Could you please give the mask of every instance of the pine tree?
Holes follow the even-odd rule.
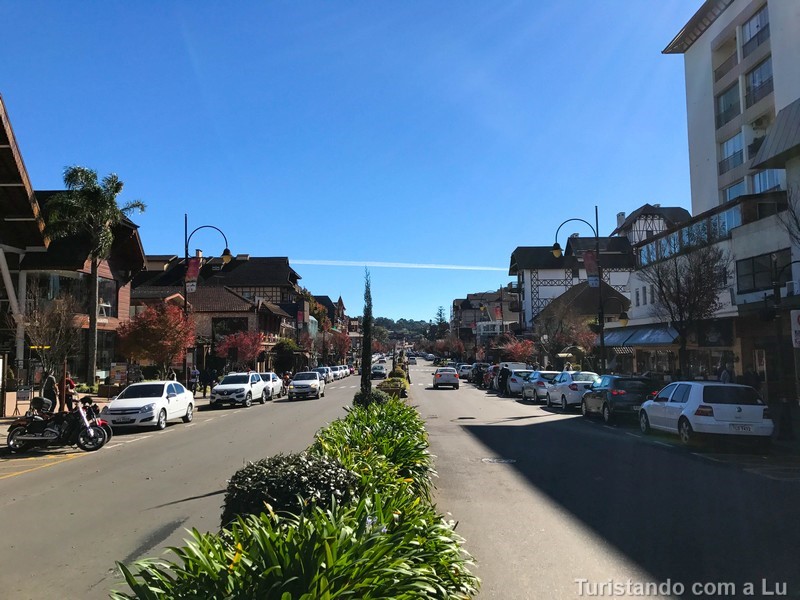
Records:
[[[371,283],[369,271],[365,268],[365,285],[364,298],[365,302],[362,327],[361,387],[361,390],[365,395],[371,391],[371,387],[372,341],[372,331],[373,319],[371,289]]]

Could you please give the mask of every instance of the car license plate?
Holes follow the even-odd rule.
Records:
[[[731,424],[730,426],[732,431],[739,432],[752,432],[752,427],[749,425],[747,425]]]
[[[114,419],[113,418],[112,423],[117,424],[129,424],[134,422],[134,419]]]

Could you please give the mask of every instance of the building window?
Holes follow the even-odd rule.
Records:
[[[757,172],[753,176],[753,193],[763,193],[774,190],[781,189],[781,180],[782,170],[768,169]]]
[[[635,291],[635,304],[637,307],[640,306],[640,291],[638,287]]]
[[[737,291],[741,293],[753,292],[771,289],[774,274],[772,255],[774,254],[777,260],[776,265],[777,270],[780,274],[780,285],[784,284],[791,279],[791,269],[785,267],[791,263],[791,254],[790,249],[784,249],[777,252],[765,254],[737,261],[736,265]]]
[[[647,287],[646,285],[642,287],[642,305],[647,305]]]
[[[771,57],[763,61],[746,75],[746,106],[748,108],[771,93],[773,90],[773,78],[771,61]]]
[[[742,195],[746,194],[746,188],[744,180],[740,180],[740,181],[728,187],[723,190],[723,198],[724,202],[729,202]]]
[[[746,57],[765,41],[769,38],[769,19],[766,5],[742,26],[742,51],[743,57]]]
[[[740,131],[739,133],[728,139],[720,145],[720,151],[721,159],[718,165],[719,176],[743,163],[743,136]]]
[[[740,103],[738,82],[737,82],[715,98],[716,107],[716,127],[719,128],[730,121],[735,117],[740,114]]]
[[[654,305],[656,296],[655,297],[654,285],[651,284],[650,287],[650,299],[652,305],[653,303]]]

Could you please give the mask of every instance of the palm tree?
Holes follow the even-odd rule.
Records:
[[[109,257],[114,238],[113,228],[134,211],[143,212],[147,206],[140,201],[127,202],[122,208],[117,205],[117,197],[123,189],[123,182],[114,174],[107,174],[99,184],[97,172],[86,167],[71,166],[64,169],[63,179],[67,190],[52,197],[47,204],[47,219],[45,234],[52,239],[76,236],[88,239],[90,246],[91,272],[88,314],[89,318],[88,362],[87,382],[92,386],[96,372],[99,281],[98,271],[100,262]]]

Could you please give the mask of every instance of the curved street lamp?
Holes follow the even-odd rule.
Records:
[[[199,231],[203,229],[214,229],[222,235],[225,245],[224,249],[220,257],[223,263],[226,264],[232,260],[233,256],[230,250],[227,238],[222,230],[215,226],[211,225],[202,225],[196,228],[190,233],[188,231],[188,214],[184,214],[184,230],[185,234],[184,241],[184,266],[185,270],[183,280],[183,312],[185,322],[188,318],[189,311],[187,281],[189,262],[189,246],[192,236]],[[190,385],[190,376],[188,372],[188,357],[185,350],[183,362],[184,381],[188,390]]]
[[[571,218],[564,221],[558,226],[555,236],[555,241],[552,248],[552,253],[555,258],[561,258],[563,253],[561,247],[558,242],[558,235],[562,226],[570,222],[578,221],[587,225],[591,230],[595,238],[595,256],[598,274],[598,324],[600,340],[600,363],[604,372],[606,368],[606,356],[604,326],[604,303],[602,291],[602,274],[600,266],[600,248],[599,229],[598,208],[595,204],[595,226],[585,220],[580,218]],[[589,274],[587,268],[587,279]]]

